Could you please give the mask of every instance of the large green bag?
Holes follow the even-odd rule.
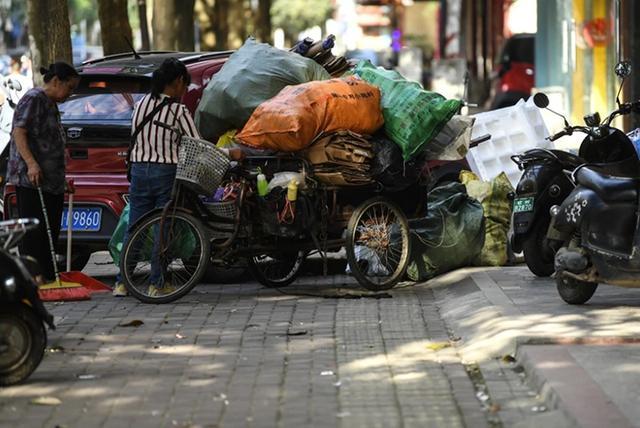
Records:
[[[410,221],[411,237],[411,249],[410,262],[407,272],[408,277],[414,281],[424,281],[457,268],[470,265],[483,248],[485,234],[484,229],[484,219],[482,205],[476,200],[467,195],[464,184],[456,183],[451,183],[444,186],[436,188],[429,193],[427,200],[428,211],[424,218]]]
[[[416,155],[441,131],[444,126],[458,111],[463,103],[459,100],[447,100],[440,94],[424,90],[419,83],[406,80],[399,72],[374,67],[369,60],[363,60],[356,67],[353,72],[364,80],[378,87],[381,91],[382,98],[381,103],[385,125],[385,132],[393,141],[401,147],[404,159],[408,160]]]
[[[206,86],[195,114],[195,123],[204,139],[215,141],[229,129],[242,129],[256,108],[265,101],[277,95],[284,87],[308,82],[314,80],[328,80],[330,76],[325,69],[313,60],[292,52],[281,50],[264,43],[259,43],[250,37],[239,50],[232,54],[221,69]]]
[[[511,202],[508,196],[514,190],[506,174],[502,172],[489,182],[481,181],[473,172],[463,170],[460,174],[460,180],[466,187],[468,194],[482,203],[486,223],[485,234],[485,242],[482,250],[472,264],[479,266],[504,266],[508,260],[508,234],[511,217]]]

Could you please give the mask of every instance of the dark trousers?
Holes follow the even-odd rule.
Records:
[[[20,251],[22,255],[28,255],[34,257],[38,262],[46,280],[49,281],[55,278],[48,237],[41,203],[37,189],[33,189],[19,186],[16,188],[18,211],[19,218],[37,218],[40,222],[39,228],[27,233],[20,243]],[[54,248],[57,244],[61,226],[61,220],[64,204],[64,194],[52,194],[47,192],[43,192],[44,199],[53,238]]]

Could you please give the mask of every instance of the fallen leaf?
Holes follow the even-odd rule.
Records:
[[[516,362],[516,360],[514,356],[509,354],[505,355],[504,355],[501,360],[505,363],[507,363],[512,364]]]
[[[99,378],[99,376],[98,375],[90,374],[81,374],[83,375],[78,375],[78,379],[83,380],[90,380]]]
[[[307,330],[300,330],[296,331],[287,331],[286,335],[289,336],[300,336],[305,335],[307,334]]]
[[[61,404],[62,402],[61,400],[55,397],[49,396],[40,396],[42,397],[38,397],[31,400],[30,403],[35,405],[52,406],[56,406]]]
[[[501,406],[499,404],[495,403],[493,403],[488,409],[490,413],[494,414],[500,411],[501,410]]]
[[[126,323],[120,324],[118,325],[121,327],[138,327],[144,324],[145,323],[141,320],[139,320],[135,319]]]
[[[427,349],[429,349],[437,352],[438,351],[447,348],[451,347],[451,344],[448,342],[434,342],[427,345],[426,344]]]

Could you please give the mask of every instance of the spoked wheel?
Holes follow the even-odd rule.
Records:
[[[375,291],[390,289],[404,276],[409,262],[410,246],[409,226],[405,215],[397,206],[381,197],[368,200],[355,210],[350,219],[347,227],[346,248],[347,258],[350,271],[362,286],[370,290]]]
[[[297,279],[303,265],[306,255],[306,251],[282,251],[284,252],[266,254],[250,257],[248,260],[248,268],[254,278],[261,284],[270,288],[284,287],[289,285]]]
[[[144,303],[168,303],[176,300],[187,294],[201,279],[209,263],[210,248],[206,233],[200,221],[188,214],[180,211],[167,214],[163,221],[162,212],[158,211],[143,219],[134,228],[122,252],[121,269],[124,283],[129,293]]]
[[[47,339],[46,331],[42,322],[30,308],[23,304],[0,305],[0,386],[6,386],[18,383],[26,379],[39,365],[43,357]]]

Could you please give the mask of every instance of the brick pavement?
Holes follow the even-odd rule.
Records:
[[[49,353],[27,383],[0,391],[0,426],[126,427],[219,426],[292,427],[305,426],[386,427],[393,426],[438,427],[487,426],[487,417],[454,348],[430,349],[428,345],[448,341],[447,332],[438,314],[432,293],[428,289],[408,288],[392,292],[393,298],[325,298],[332,294],[360,294],[352,280],[341,275],[324,278],[303,278],[290,292],[298,295],[286,295],[248,283],[233,285],[200,285],[188,296],[173,304],[156,306],[140,304],[132,298],[115,299],[107,295],[97,295],[90,301],[51,305],[59,328],[49,334]],[[33,398],[48,395],[62,400],[59,406],[39,406],[29,403]],[[112,275],[113,266],[97,265],[94,274]],[[144,323],[134,328],[121,325],[137,319]]]

